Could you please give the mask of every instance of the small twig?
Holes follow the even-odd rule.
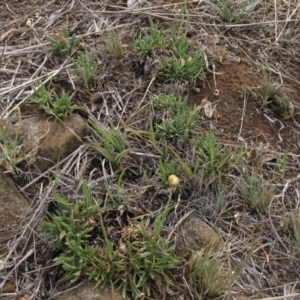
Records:
[[[159,5],[160,6],[153,6],[141,8],[130,8],[114,5],[109,5],[109,7],[121,9],[123,10],[117,11],[112,11],[111,13],[131,12],[129,13],[139,12],[147,10],[153,11],[155,9],[160,9],[169,7],[173,7],[177,5],[188,4],[196,3],[202,1],[196,0],[192,0],[194,1],[183,1],[175,3]],[[105,12],[106,14],[106,11],[102,11]]]
[[[143,97],[136,109],[134,113],[136,113],[139,109],[145,98],[153,82],[154,82],[156,78],[155,76],[153,77],[152,78]]]
[[[9,297],[15,297],[18,296],[18,293],[2,293],[0,296],[0,298]],[[14,299],[16,298],[12,298]]]
[[[19,30],[15,28],[11,28],[11,29],[4,33],[0,36],[0,42],[4,41],[5,39],[9,39],[15,34],[19,33]]]
[[[247,102],[247,97],[245,92],[244,94],[244,100],[243,109],[241,122],[240,129],[238,134],[238,138],[241,137],[241,136],[243,125],[245,114]]]
[[[276,39],[275,40],[277,41],[278,34],[277,15],[277,0],[274,0],[274,4],[275,20],[275,35]]]
[[[214,93],[217,89],[216,76],[215,68],[215,64],[213,64],[213,70],[212,74],[213,72],[214,86]]]
[[[295,294],[291,294],[282,296],[270,297],[266,298],[254,299],[255,300],[281,300],[279,299],[283,300],[286,300],[291,297],[298,296],[300,295],[300,293],[293,293]]]

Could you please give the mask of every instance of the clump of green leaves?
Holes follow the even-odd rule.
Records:
[[[46,36],[46,39],[51,43],[52,47],[52,53],[56,55],[63,56],[71,55],[74,50],[78,47],[81,41],[81,39],[74,34],[70,37],[68,30],[65,26],[63,26],[60,33],[58,35],[54,36]]]
[[[187,55],[179,58],[175,57],[161,59],[163,60],[159,62],[158,69],[159,75],[166,79],[167,83],[174,80],[177,81],[184,81],[192,79],[197,79],[204,80],[205,76],[203,69],[205,65],[205,61],[204,54],[200,53],[195,54]]]
[[[151,284],[159,281],[161,289],[165,292],[170,293],[168,270],[178,266],[180,260],[175,254],[175,246],[174,241],[170,242],[160,236],[166,215],[169,210],[168,204],[162,213],[157,215],[152,225],[147,221],[140,222],[128,227],[123,228],[123,238],[116,247],[109,239],[102,215],[99,211],[99,203],[94,202],[85,182],[83,182],[83,197],[69,203],[61,197],[56,197],[57,203],[57,209],[55,213],[49,215],[43,226],[44,231],[43,237],[49,239],[49,245],[55,249],[60,250],[60,254],[55,260],[65,271],[64,281],[74,283],[82,277],[86,277],[96,280],[102,285],[110,284],[112,288],[120,288],[124,298],[127,291],[131,291],[133,297],[140,297],[144,295],[150,295]],[[91,238],[94,231],[101,232],[104,246],[100,247],[92,245]]]
[[[164,95],[166,96],[161,96],[157,98],[154,102],[154,106],[158,106],[162,107],[168,104],[171,110],[172,117],[166,120],[160,124],[155,124],[155,127],[158,132],[165,136],[173,138],[182,135],[187,138],[189,134],[196,124],[197,115],[200,108],[196,107],[192,108],[188,106],[187,102],[187,98],[181,98],[181,97],[173,99],[173,96],[168,96]]]
[[[92,126],[95,131],[94,135],[91,142],[96,151],[100,153],[110,162],[115,166],[119,166],[120,162],[122,158],[129,150],[127,144],[126,134],[121,132],[115,129],[112,124],[109,130],[101,127],[101,125],[91,120],[88,121]]]
[[[293,116],[294,112],[294,106],[290,99],[283,95],[275,95],[274,99],[279,115],[285,119],[289,119]]]
[[[289,110],[290,106],[290,100],[286,97],[282,95],[283,96],[277,95],[274,96],[276,103],[282,112],[287,111]]]
[[[73,105],[71,99],[72,97],[67,94],[63,89],[60,95],[59,95],[54,92],[54,100],[50,102],[50,109],[48,109],[48,111],[58,117],[65,117],[73,111],[76,110],[80,109],[77,105]]]
[[[258,89],[258,93],[261,99],[262,105],[261,103],[261,108],[264,108],[270,101],[274,99],[276,95],[279,95],[279,88],[271,83],[270,75],[268,75],[266,70],[265,67],[261,66],[260,70],[263,77],[263,85],[262,87]]]
[[[76,105],[72,104],[71,98],[63,89],[59,96],[53,89],[48,91],[44,85],[40,86],[34,94],[31,99],[31,103],[38,105],[40,109],[44,110],[44,111],[57,117],[65,117],[75,110],[81,109]]]
[[[218,142],[214,134],[212,132],[207,136],[199,134],[193,139],[192,143],[194,144],[197,155],[197,164],[201,166],[202,171],[207,175],[214,176],[218,173],[218,169],[220,166],[222,158],[223,146],[220,142]]]
[[[35,88],[35,92],[31,98],[30,101],[33,103],[38,105],[40,109],[43,109],[48,107],[51,102],[51,100],[53,96],[53,92],[52,90],[48,90],[45,85],[41,85],[40,87]]]
[[[224,267],[225,255],[220,252],[212,251],[207,251],[203,250],[196,251],[192,256],[189,262],[189,267],[192,281],[199,294],[208,298],[216,297],[220,295],[227,289],[230,284],[232,280],[232,274],[230,274],[230,271],[224,271]]]
[[[47,218],[43,225],[43,237],[49,239],[49,245],[56,249],[64,249],[75,241],[79,241],[88,239],[91,235],[92,229],[94,229],[90,225],[92,219],[96,216],[98,211],[97,204],[93,202],[91,194],[88,190],[86,181],[83,185],[83,197],[78,197],[75,202],[69,202],[62,197],[58,196],[55,197],[57,210],[52,214],[49,213]],[[74,277],[75,280],[80,277]]]
[[[188,51],[190,44],[188,38],[184,35],[186,34],[179,34],[178,30],[176,27],[172,27],[171,30],[171,47],[173,51],[178,57],[185,56],[188,52]]]
[[[168,36],[170,40],[169,44],[171,49],[173,53],[173,57],[166,57],[160,60],[158,67],[158,74],[162,77],[168,81],[184,81],[192,79],[198,79],[203,80],[205,76],[203,69],[205,65],[205,56],[203,52],[198,52],[192,51],[192,44],[187,37],[188,27],[189,21],[187,12],[186,7],[182,10],[186,13],[179,18],[181,19],[177,19],[175,26],[171,27],[170,33]]]
[[[14,127],[12,120],[14,116],[9,116],[6,118],[0,115],[0,165],[4,167],[8,172],[13,172],[13,167],[22,161],[27,158],[27,157],[22,148],[22,145],[20,145],[20,138],[19,133],[20,129],[20,125]],[[21,115],[20,111],[18,112],[19,124],[21,123]],[[34,155],[33,153],[30,155]]]
[[[173,106],[176,101],[177,101],[177,97],[173,94],[163,94],[165,95],[160,95],[157,97],[156,98],[152,98],[152,102],[154,107],[157,108],[163,109],[167,109]]]
[[[170,32],[169,39],[170,37],[170,45],[173,52],[177,57],[182,57],[188,55],[188,51],[190,50],[192,45],[187,37],[187,34],[189,30],[190,19],[189,18],[189,11],[185,2],[181,7],[179,16],[175,16],[175,25],[171,27]]]
[[[195,147],[195,154],[194,171],[195,175],[200,169],[204,177],[205,178],[210,179],[214,178],[218,178],[229,173],[243,157],[242,149],[236,148],[233,149],[222,145],[216,138],[212,132],[206,136],[202,134],[195,136],[192,142]]]
[[[142,54],[150,54],[155,48],[164,49],[170,48],[170,52],[174,55],[170,57],[163,57],[158,63],[157,70],[158,68],[158,76],[167,81],[185,81],[198,79],[203,80],[205,76],[203,69],[205,65],[205,54],[200,51],[192,51],[192,46],[187,36],[189,20],[186,16],[187,12],[187,8],[183,7],[184,12],[177,21],[175,26],[171,27],[170,33],[163,29],[159,29],[157,24],[152,23],[154,22],[150,18],[150,33],[141,35],[134,43],[134,48],[137,53]]]
[[[142,33],[136,41],[135,39],[134,45],[134,49],[136,53],[141,54],[148,54],[152,52],[155,48],[164,49],[167,47],[167,43],[166,43],[164,31],[162,29],[158,29],[158,25],[153,23],[153,19],[149,18],[150,28],[150,32],[148,33]]]
[[[274,187],[269,187],[263,184],[262,177],[263,176],[253,170],[250,174],[248,171],[245,175],[245,179],[241,181],[241,192],[247,203],[249,207],[252,211],[259,211],[260,213],[264,213],[266,209],[270,204],[274,195],[275,189]]]
[[[96,57],[94,53],[88,55],[87,50],[83,54],[73,61],[79,70],[80,73],[83,79],[85,87],[87,88],[89,87],[89,83],[93,76],[97,74],[98,67],[101,63],[100,59]]]
[[[259,95],[261,99],[262,103],[261,108],[264,108],[269,102],[272,99],[277,95],[277,88],[273,85],[269,84],[265,84],[260,90],[259,88]]]
[[[248,0],[240,2],[238,2],[234,0],[218,0],[214,2],[210,0],[204,0],[207,4],[211,6],[219,15],[222,19],[219,21],[224,21],[228,23],[237,23],[241,22],[246,19],[247,16],[249,16],[253,10],[254,6],[252,1],[248,1]]]
[[[258,94],[261,100],[261,109],[267,106],[276,112],[277,114],[285,119],[288,119],[292,117],[294,112],[294,106],[292,102],[282,93],[279,87],[271,83],[270,75],[268,75],[266,70],[263,66],[260,68],[263,79],[263,86],[258,89]]]

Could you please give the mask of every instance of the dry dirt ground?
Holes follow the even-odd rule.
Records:
[[[300,292],[298,250],[295,243],[293,227],[290,220],[299,203],[299,174],[300,92],[300,26],[300,1],[254,1],[247,14],[236,23],[228,23],[208,4],[201,1],[187,1],[189,20],[187,37],[206,54],[205,80],[192,82],[168,83],[155,74],[155,66],[162,52],[156,51],[149,55],[138,56],[133,50],[133,41],[138,38],[142,30],[149,28],[149,14],[160,27],[168,30],[179,16],[184,3],[177,1],[145,1],[135,9],[128,9],[126,1],[37,1],[0,1],[0,109],[3,116],[20,106],[23,118],[36,114],[36,110],[25,106],[34,85],[55,75],[51,83],[56,90],[63,88],[70,93],[75,93],[74,102],[85,109],[78,112],[85,120],[93,116],[107,125],[111,122],[117,127],[123,128],[127,124],[133,130],[146,130],[148,122],[148,111],[143,110],[152,97],[168,92],[188,97],[189,106],[200,105],[204,98],[216,106],[212,118],[207,118],[201,111],[197,121],[196,130],[204,134],[211,132],[225,145],[245,147],[250,153],[250,164],[262,168],[266,179],[270,171],[278,168],[278,158],[287,153],[286,177],[278,179],[274,198],[266,213],[253,212],[238,201],[239,197],[235,195],[237,178],[232,176],[227,183],[231,187],[223,209],[216,211],[213,203],[214,191],[184,188],[180,191],[183,199],[182,215],[187,209],[194,209],[205,220],[217,228],[224,240],[228,242],[228,265],[232,266],[243,262],[244,266],[239,273],[239,278],[219,299],[229,299],[235,293],[245,293],[257,299],[294,299],[282,297],[286,293],[296,294]],[[96,53],[102,64],[89,89],[85,88],[74,67],[67,65],[64,58],[51,55],[51,46],[44,36],[58,34],[63,26],[67,26],[71,34],[80,35],[90,51]],[[37,267],[32,257],[30,262],[17,268],[20,278],[28,271],[33,283],[37,285],[36,270],[46,278],[39,288],[23,284],[19,291],[35,294],[36,299],[49,299],[53,293],[51,282],[59,277],[61,271],[47,271],[45,264],[49,262],[51,257],[43,257]],[[295,111],[286,119],[273,103],[269,103],[263,108],[259,92],[264,86],[266,78],[262,74],[262,66],[267,71],[267,80],[289,98]],[[124,56],[120,58],[112,57],[107,51],[106,42],[111,30],[122,36]],[[38,185],[41,181],[31,185],[24,192],[33,203],[46,193],[46,177],[43,191]],[[184,285],[177,277],[179,287],[172,299],[198,299],[192,290],[184,289]],[[26,177],[22,171],[16,172],[15,180],[21,188],[39,175],[29,170]],[[145,210],[155,210],[157,203],[147,202],[156,191],[149,189],[145,194],[145,201],[140,204]],[[138,186],[140,174],[137,166],[134,172],[126,174],[126,181]],[[86,171],[96,168],[101,177],[101,159],[94,157]],[[134,151],[148,151],[148,145],[134,144]],[[174,141],[173,146],[184,156],[184,147]],[[282,224],[284,220],[290,223],[285,228]],[[188,183],[188,178],[182,178],[183,184]],[[163,116],[154,116],[154,122]],[[41,251],[45,251],[46,246],[40,246]],[[193,188],[199,183],[192,183]]]

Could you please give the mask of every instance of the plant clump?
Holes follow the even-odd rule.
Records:
[[[71,55],[79,46],[81,41],[81,39],[74,34],[70,37],[69,31],[68,31],[67,27],[63,26],[61,29],[61,31],[58,35],[54,36],[46,36],[46,38],[51,44],[52,48],[52,52],[54,55],[63,56]]]
[[[53,90],[48,91],[45,86],[46,85],[41,85],[35,92],[31,98],[31,103],[36,105],[42,110],[49,114],[53,115],[56,117],[61,118],[65,117],[71,113],[75,110],[79,110],[80,107],[72,103],[72,97],[67,94],[63,89],[60,95]]]
[[[44,230],[43,237],[49,241],[49,246],[61,252],[54,260],[57,264],[61,265],[65,273],[63,281],[73,283],[84,277],[96,280],[103,286],[109,284],[113,288],[120,288],[124,297],[129,290],[134,297],[150,296],[151,285],[160,282],[161,288],[167,293],[172,293],[168,271],[178,266],[181,261],[175,254],[175,246],[174,241],[170,241],[160,236],[169,207],[167,204],[162,212],[156,215],[153,223],[148,219],[121,228],[121,238],[117,247],[109,238],[108,230],[105,226],[104,217],[101,212],[101,201],[95,202],[92,197],[85,181],[83,187],[83,197],[73,202],[68,202],[60,196],[56,197],[57,210],[49,215],[43,226]],[[97,232],[102,242],[102,246],[92,245]]]
[[[171,116],[160,124],[155,124],[156,130],[164,136],[172,138],[182,136],[187,138],[196,124],[197,117],[200,107],[196,107],[192,108],[188,106],[187,102],[187,98],[183,98],[179,97],[175,99],[173,95],[163,95],[154,99],[154,107],[165,108],[169,107]]]

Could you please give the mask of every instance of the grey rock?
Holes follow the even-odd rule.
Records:
[[[94,288],[96,284],[91,282],[84,282],[83,284],[75,288],[64,293],[56,298],[54,299],[57,300],[124,300],[122,296],[120,291],[112,290],[113,289],[107,287],[103,288],[99,287]],[[129,299],[127,298],[124,299],[127,300]]]
[[[222,244],[222,239],[211,227],[198,217],[192,214],[183,222],[181,229],[179,233],[179,238],[176,243],[176,251],[179,256],[189,256],[194,251],[200,250],[204,247],[212,249],[216,248]]]
[[[21,121],[21,124],[17,124],[15,128],[19,128],[21,140],[23,147],[26,152],[36,152],[36,156],[33,163],[39,170],[43,172],[53,165],[67,156],[78,148],[82,143],[82,138],[87,134],[88,130],[84,120],[79,116],[73,115],[66,118],[61,122],[60,120],[56,120],[52,117],[47,118],[40,116],[27,119]]]
[[[0,236],[1,244],[5,244],[5,241],[9,239],[14,236],[18,228],[30,205],[26,198],[20,193],[9,174],[6,174],[4,168],[0,166]],[[5,250],[2,247],[4,245],[1,246],[1,251]]]

